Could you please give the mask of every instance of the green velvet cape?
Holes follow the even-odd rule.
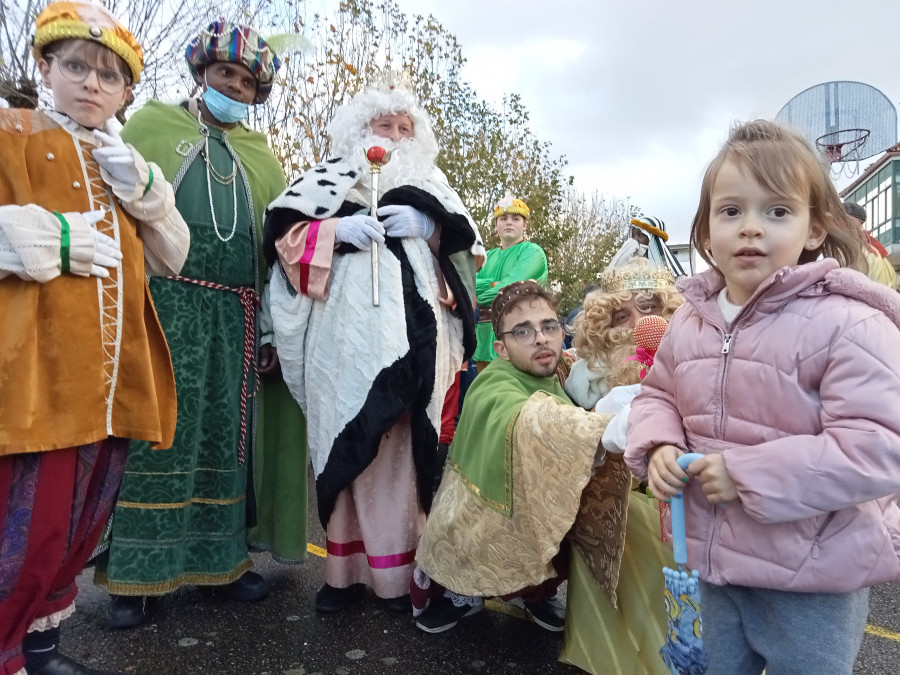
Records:
[[[461,417],[449,454],[449,461],[452,468],[458,472],[469,489],[488,505],[500,512],[510,514],[513,508],[512,489],[513,430],[521,408],[532,394],[542,390],[563,404],[573,405],[565,393],[556,375],[540,378],[517,370],[508,360],[496,359],[478,375],[467,393]],[[503,462],[497,461],[498,455],[503,456]]]

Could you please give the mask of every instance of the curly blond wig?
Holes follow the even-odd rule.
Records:
[[[658,303],[661,308],[660,315],[669,321],[676,309],[684,303],[684,299],[673,286],[660,290],[610,293],[595,290],[585,298],[584,309],[575,318],[575,334],[573,342],[578,357],[586,360],[590,369],[608,373],[606,379],[609,387],[640,382],[640,363],[626,359],[635,353],[633,328],[617,328],[612,325],[613,314],[633,298],[638,311],[649,314],[651,304]]]

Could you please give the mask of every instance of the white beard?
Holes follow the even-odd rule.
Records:
[[[379,197],[389,190],[406,185],[421,185],[434,175],[436,168],[433,155],[425,150],[414,138],[395,141],[379,137],[370,131],[365,133],[356,149],[352,151],[352,155],[365,157],[367,149],[376,146],[382,147],[391,153],[389,161],[382,166],[379,176]],[[367,195],[371,195],[371,173],[364,170],[361,180],[357,183],[356,190]]]
[[[380,146],[391,152],[390,160],[382,166],[378,183],[378,195],[379,199],[389,190],[403,186],[410,186],[422,189],[437,198],[449,212],[463,215],[472,229],[476,240],[472,247],[472,254],[484,257],[484,249],[477,227],[456,192],[452,189],[443,173],[436,165],[437,150],[419,142],[414,138],[395,141],[377,136],[367,128],[354,143],[335,143],[335,156],[350,162],[354,165],[363,167],[361,177],[347,195],[347,200],[360,204],[371,204],[372,177],[366,157],[367,150],[374,146]]]

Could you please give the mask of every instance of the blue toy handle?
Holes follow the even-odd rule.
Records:
[[[674,560],[680,566],[686,565],[687,561],[686,531],[685,516],[683,497],[674,495],[671,499],[671,517],[672,527]],[[687,453],[678,457],[677,462],[680,468],[684,471],[695,460],[704,456],[698,453]]]

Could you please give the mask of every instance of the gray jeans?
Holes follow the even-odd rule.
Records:
[[[868,588],[844,594],[802,593],[745,587],[736,585],[716,586],[701,581],[701,612],[703,645],[709,657],[708,675],[757,675],[765,669],[766,675],[821,673],[831,675],[850,675],[863,638],[868,612]]]

